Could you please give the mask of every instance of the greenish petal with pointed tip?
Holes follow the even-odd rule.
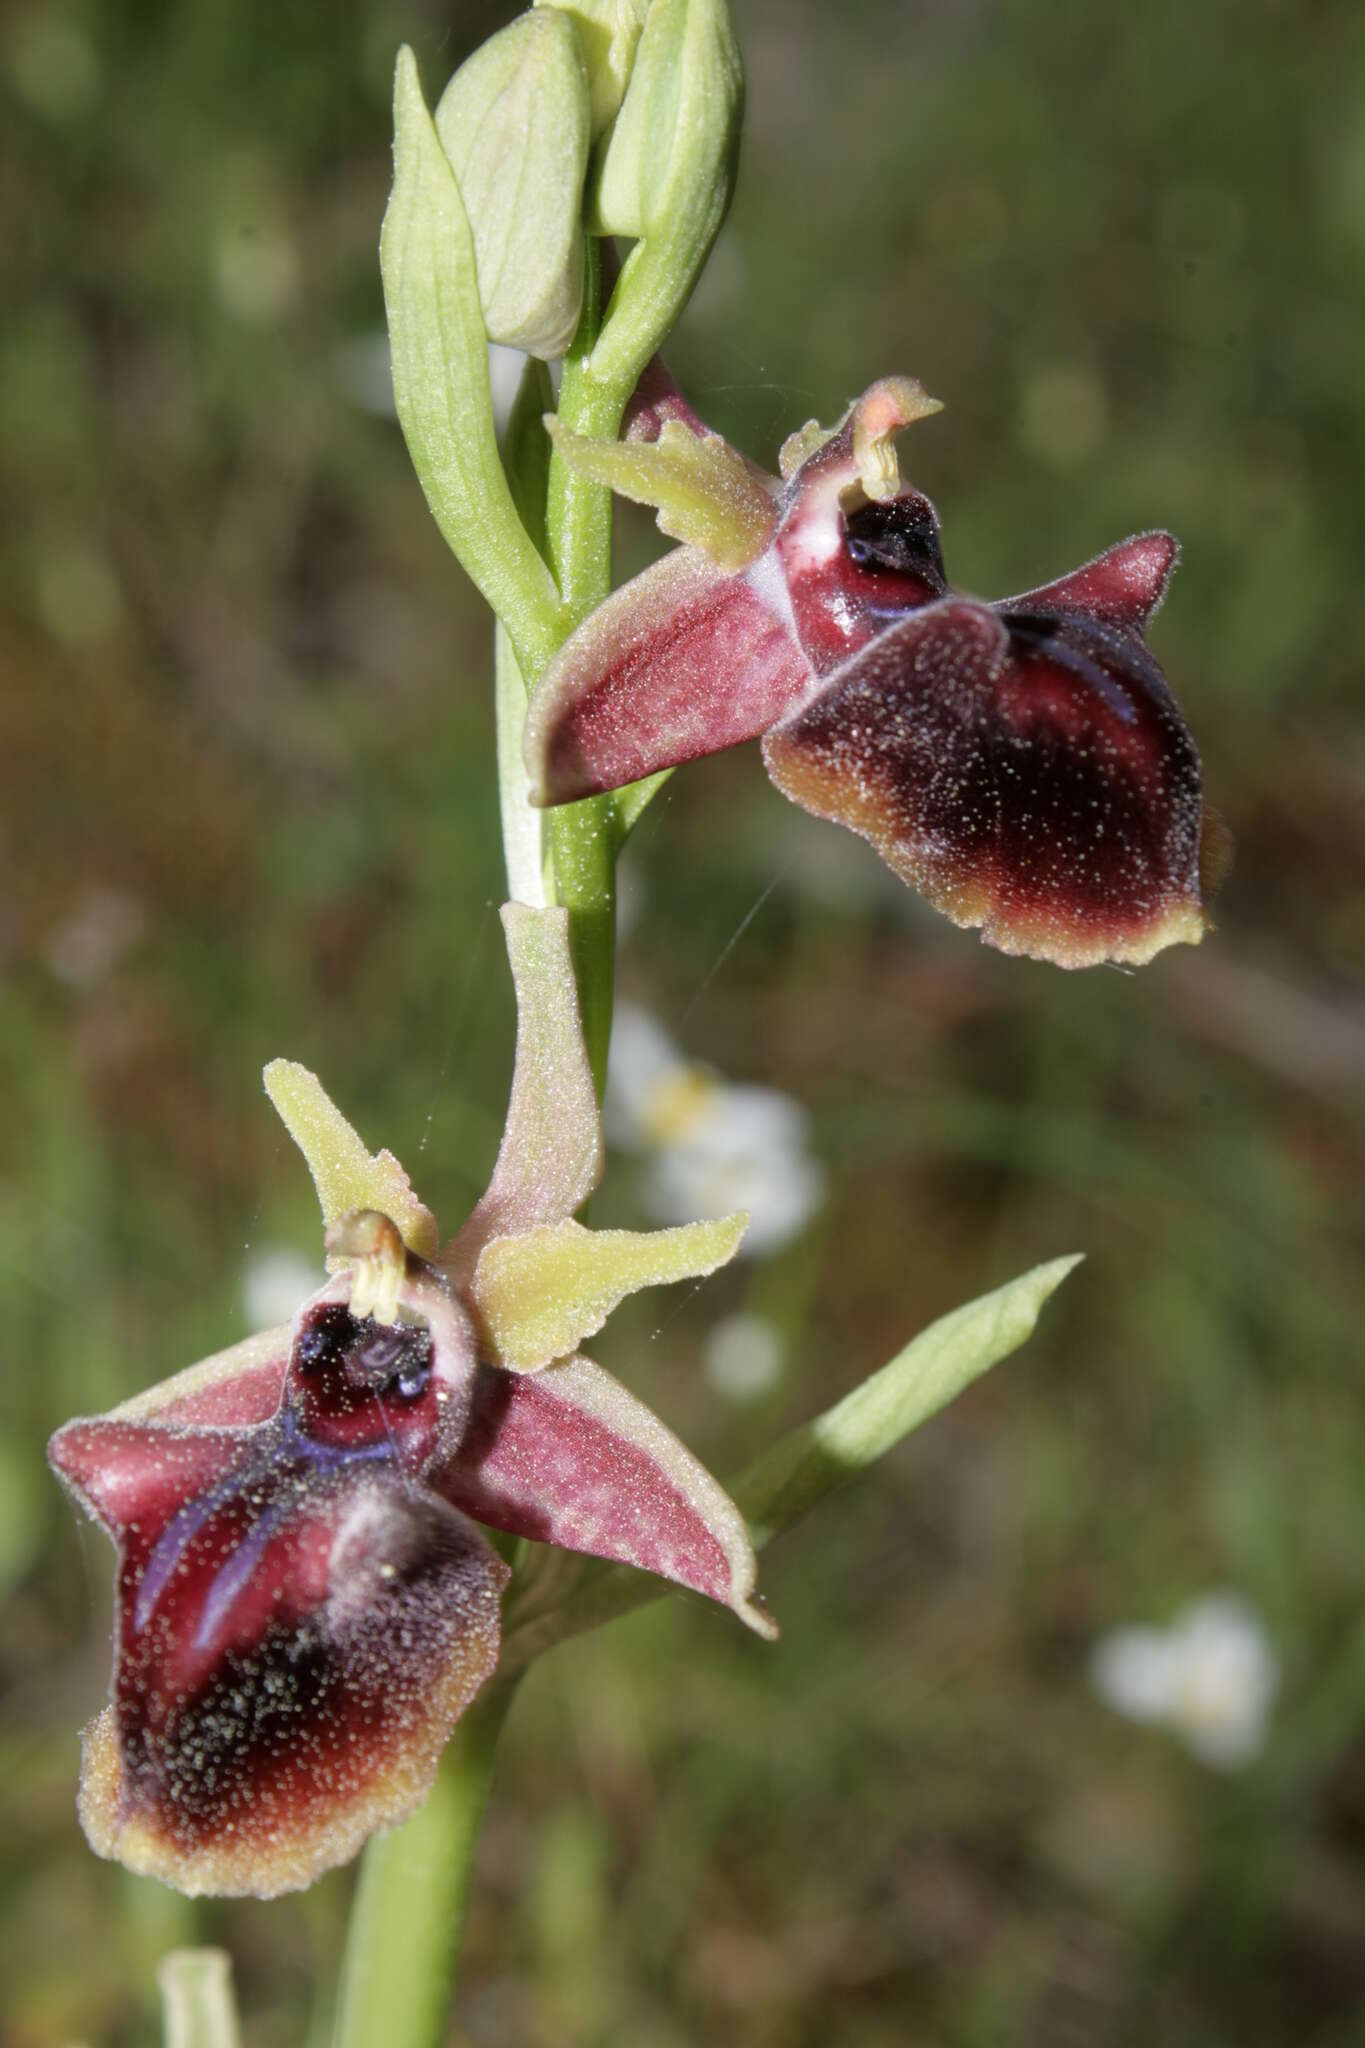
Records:
[[[598,1331],[621,1299],[645,1288],[708,1275],[733,1257],[747,1225],[747,1215],[737,1215],[654,1232],[592,1231],[570,1220],[488,1242],[480,1256],[469,1294],[501,1363],[516,1370],[533,1370],[572,1353],[583,1339]]]
[[[372,1156],[355,1130],[328,1097],[316,1075],[296,1062],[278,1058],[267,1065],[262,1076],[270,1099],[303,1154],[318,1193],[325,1225],[329,1228],[350,1211],[376,1210],[395,1223],[409,1249],[424,1257],[431,1257],[440,1241],[435,1218],[414,1193],[405,1170],[387,1149]]]
[[[670,537],[699,546],[719,566],[737,572],[755,561],[770,541],[777,522],[772,498],[737,451],[718,434],[697,435],[679,421],[666,422],[655,442],[594,440],[571,432],[551,413],[544,422],[555,445],[573,471],[630,499],[656,508],[659,528]]]

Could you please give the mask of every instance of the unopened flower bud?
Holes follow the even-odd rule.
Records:
[[[452,78],[436,110],[436,129],[457,181],[473,235],[479,294],[489,338],[547,359],[565,353],[580,317],[584,272],[581,214],[590,138],[588,75],[572,21],[554,8],[545,8],[521,15],[477,50]]]
[[[625,96],[607,142],[590,212],[597,232],[636,238],[637,246],[626,264],[603,335],[591,359],[591,369],[604,380],[633,382],[684,306],[725,215],[732,191],[743,96],[743,71],[724,0],[653,0],[644,24]]]
[[[533,0],[536,7],[551,7],[565,12],[575,24],[586,63],[591,103],[591,127],[594,141],[608,130],[616,116],[629,83],[638,41],[651,0]]]
[[[742,90],[742,71],[724,0],[656,0],[647,17],[627,90],[606,151],[596,195],[597,214],[603,231],[636,237],[656,233],[664,224],[665,210],[681,201],[693,214],[709,215],[718,184],[728,200]]]

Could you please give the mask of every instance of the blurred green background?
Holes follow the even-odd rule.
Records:
[[[1171,525],[1185,560],[1154,633],[1239,846],[1214,941],[1143,970],[1074,976],[992,955],[896,889],[867,849],[784,804],[749,748],[678,775],[633,844],[621,982],[697,1057],[805,1103],[830,1184],[820,1221],[775,1259],[619,1315],[598,1350],[721,1474],[866,1373],[931,1316],[1055,1252],[1087,1251],[1031,1346],[763,1561],[783,1641],[768,1649],[698,1603],[668,1602],[556,1654],[531,1675],[510,1722],[480,1863],[455,2034],[459,2044],[914,2048],[1031,2044],[1345,2044],[1365,2037],[1365,1418],[1360,1399],[1365,1051],[1365,335],[1365,11],[1349,0],[848,4],[739,0],[751,98],[736,206],[671,355],[698,407],[757,458],[888,370],[914,372],[949,408],[903,444],[906,470],[939,504],[952,580],[995,595],[1054,576],[1134,528]],[[106,1682],[109,1557],[43,1469],[44,1435],[244,1333],[247,1264],[271,1247],[317,1251],[312,1190],[259,1089],[266,1057],[301,1057],[453,1221],[487,1174],[510,1062],[510,996],[500,954],[488,624],[430,521],[382,394],[377,234],[387,189],[391,60],[413,42],[429,95],[508,9],[470,4],[18,0],[0,23],[0,448],[5,476],[0,573],[0,1328],[0,1662],[4,1687],[0,1971],[6,2048],[152,2043],[155,1958],[190,1938],[232,1949],[253,2048],[324,2040],[350,1874],[278,1904],[191,1904],[91,1857],[73,1819],[78,1732]],[[1241,1772],[1218,1772],[1101,1703],[1086,1676],[1095,1641],[1224,1586],[1255,1604],[1283,1675],[1263,1747]],[[728,1402],[699,1368],[708,1327],[745,1304],[782,1321],[788,1364],[761,1400]],[[620,524],[622,566],[643,563],[658,537],[634,516]],[[638,1167],[612,1179],[611,1213],[638,1222]]]

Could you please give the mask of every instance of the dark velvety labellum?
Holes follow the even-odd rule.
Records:
[[[1185,921],[1199,931],[1197,868],[1202,801],[1198,757],[1159,669],[1138,637],[1094,620],[1045,618],[1023,611],[1000,621],[984,607],[949,600],[900,623],[847,664],[818,699],[764,743],[773,778],[793,798],[864,833],[900,873],[961,924],[980,925],[991,943],[1074,966],[1109,958],[1144,960]]]
[[[879,573],[915,578],[926,599],[943,595],[947,589],[937,517],[930,502],[919,493],[909,493],[888,502],[869,502],[844,516],[844,529],[849,556],[856,566],[875,575]]]
[[[349,1459],[300,1485],[277,1473],[254,1491],[238,1490],[197,1520],[160,1592],[150,1624],[137,1622],[157,1543],[154,1530],[128,1529],[120,1573],[120,1649],[112,1709],[88,1730],[81,1814],[96,1847],[192,1890],[272,1892],[297,1886],[354,1851],[374,1827],[402,1817],[422,1797],[453,1722],[489,1674],[497,1654],[499,1598],[507,1571],[470,1524],[438,1498]]]
[[[134,1538],[122,1573],[124,1646],[115,1703],[128,1803],[145,1809],[182,1848],[212,1838],[228,1826],[262,1836],[281,1824],[297,1831],[341,1792],[353,1796],[384,1763],[385,1743],[397,1726],[421,1716],[424,1692],[448,1658],[453,1628],[466,1607],[457,1580],[484,1548],[473,1529],[443,1503],[350,1475],[252,1521],[238,1499],[196,1531],[149,1629],[136,1630],[133,1611],[147,1556]],[[235,1601],[214,1601],[228,1575]]]
[[[404,1438],[393,1425],[389,1393],[368,1392],[349,1418],[351,1441],[308,1429],[297,1385],[344,1387],[347,1366],[385,1367],[388,1390],[407,1374],[430,1378],[426,1329],[310,1313],[282,1404],[269,1420],[239,1430],[114,1420],[72,1424],[54,1440],[53,1459],[112,1531],[119,1550],[117,1649],[112,1707],[87,1730],[81,1817],[97,1849],[191,1890],[274,1892],[300,1884],[353,1852],[373,1828],[403,1817],[423,1795],[453,1721],[494,1667],[504,1567],[466,1520],[420,1482],[432,1430]]]

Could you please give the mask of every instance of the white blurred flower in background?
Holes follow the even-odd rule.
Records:
[[[604,1110],[605,1131],[613,1145],[646,1155],[645,1203],[656,1221],[673,1224],[747,1209],[752,1219],[739,1255],[760,1256],[777,1250],[797,1237],[824,1202],[826,1188],[824,1169],[809,1149],[809,1121],[801,1105],[776,1090],[728,1082],[711,1069],[688,1061],[660,1024],[636,1005],[620,1004],[614,1020]]]
[[[751,1312],[741,1312],[722,1318],[712,1328],[705,1341],[703,1352],[704,1372],[709,1385],[718,1394],[739,1406],[759,1401],[779,1383],[786,1363],[786,1349],[781,1332],[768,1318]]]
[[[1236,1769],[1250,1762],[1263,1745],[1267,1724],[1280,1682],[1279,1660],[1260,1618],[1249,1602],[1233,1592],[1210,1592],[1185,1606],[1166,1630],[1143,1626],[1120,1627],[1101,1637],[1091,1653],[1090,1678],[1096,1692],[1106,1704],[1129,1719],[1170,1729],[1201,1762],[1222,1769]]]
[[[263,1246],[250,1253],[245,1264],[242,1281],[243,1308],[248,1328],[258,1330],[290,1321],[302,1303],[322,1285],[325,1277],[319,1263],[310,1260],[298,1251],[286,1246]]]
[[[49,933],[44,950],[47,965],[55,975],[73,989],[86,992],[103,983],[143,936],[148,921],[142,902],[125,891],[103,886],[87,890],[70,913]]]
[[[337,348],[334,358],[337,380],[344,395],[363,410],[381,418],[396,419],[388,330],[379,328],[347,340]],[[499,435],[505,430],[519,389],[527,356],[523,350],[489,342],[488,347],[490,394],[495,426]]]

